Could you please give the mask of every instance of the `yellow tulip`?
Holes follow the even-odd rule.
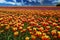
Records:
[[[29,40],[29,37],[26,37],[25,40]]]

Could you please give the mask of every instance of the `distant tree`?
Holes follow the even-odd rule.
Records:
[[[55,6],[60,6],[60,3],[59,3]]]

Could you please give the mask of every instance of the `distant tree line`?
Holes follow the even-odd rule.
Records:
[[[59,3],[55,6],[60,6],[60,3]]]

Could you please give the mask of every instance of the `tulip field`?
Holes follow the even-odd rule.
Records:
[[[30,10],[25,9],[17,10],[8,10],[10,9],[6,10],[7,9],[3,10],[0,10],[0,40],[60,40],[60,10],[34,10],[32,9],[33,10],[28,9]]]

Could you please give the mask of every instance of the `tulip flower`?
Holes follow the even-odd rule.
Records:
[[[2,18],[0,18],[0,21],[4,19]]]
[[[17,27],[12,27],[13,32],[17,31]]]
[[[8,40],[11,40],[11,38],[14,38],[14,39],[16,38],[16,40],[18,40],[19,39],[20,40],[20,38],[23,38],[23,39],[21,39],[21,40],[37,40],[38,39],[40,40],[41,39],[41,40],[59,40],[60,39],[60,10],[31,10],[30,8],[28,11],[27,9],[18,9],[16,10],[14,9],[12,10],[10,9],[8,10],[8,9],[5,10],[5,9],[2,10],[2,9],[0,10],[0,39],[3,40],[3,37],[4,37],[4,39],[8,39]],[[6,30],[9,30],[9,31],[6,31]],[[24,23],[26,22],[27,24]],[[13,37],[13,35],[15,36]],[[13,34],[11,35],[11,34]],[[14,37],[16,37],[14,38]],[[6,36],[5,35],[6,35]],[[52,38],[51,38],[52,37]]]
[[[26,37],[25,40],[29,40],[29,37]]]
[[[6,26],[5,29],[8,30],[9,30],[10,26]]]
[[[60,19],[57,21],[60,22]]]
[[[58,38],[60,38],[60,31],[58,31]]]
[[[3,33],[4,31],[5,30],[0,30],[0,33]]]
[[[46,26],[46,29],[49,30],[50,30],[50,26]]]
[[[18,31],[14,32],[14,36],[18,36],[20,34],[17,32]]]
[[[52,35],[56,35],[58,33],[56,31],[58,30],[52,30],[51,33]]]
[[[40,36],[42,36],[42,33],[40,31],[36,31],[36,34],[35,35],[39,37]]]
[[[59,29],[60,31],[60,26],[56,26],[58,31]]]
[[[50,40],[50,37],[46,35],[44,36],[42,36],[42,40]]]
[[[24,28],[22,27],[18,27],[19,30],[22,30]]]
[[[58,26],[58,24],[57,23],[53,23],[53,26]]]
[[[43,32],[44,28],[42,27],[38,28],[39,31]]]
[[[36,36],[32,35],[31,34],[31,39],[34,40],[36,39]]]

